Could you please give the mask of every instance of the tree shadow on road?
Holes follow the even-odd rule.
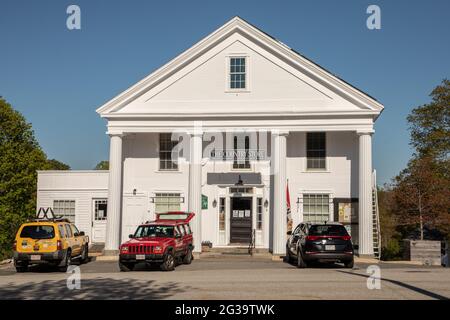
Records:
[[[162,299],[170,297],[176,293],[184,292],[176,283],[171,282],[162,284],[158,284],[153,280],[119,279],[99,278],[93,279],[81,279],[81,288],[70,290],[67,285],[67,280],[52,280],[35,283],[18,284],[10,283],[5,286],[0,288],[0,299],[10,300],[37,299],[47,300],[84,299],[99,299],[103,300],[112,299]]]

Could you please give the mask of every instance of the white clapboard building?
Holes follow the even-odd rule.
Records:
[[[341,221],[349,229],[361,255],[373,255],[377,245],[376,218],[373,204],[372,137],[374,133],[374,123],[384,108],[379,102],[240,18],[237,16],[187,50],[99,108],[97,113],[107,121],[107,133],[110,138],[110,171],[61,171],[39,172],[38,206],[52,206],[58,214],[67,214],[96,242],[105,242],[105,251],[116,252],[121,242],[126,240],[139,223],[152,219],[157,212],[187,210],[197,213],[191,224],[194,234],[196,252],[201,251],[201,242],[209,242],[215,247],[240,246],[252,244],[257,248],[266,248],[275,255],[284,255],[287,230],[303,221]]]

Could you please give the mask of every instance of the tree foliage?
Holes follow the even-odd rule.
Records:
[[[439,236],[433,238],[450,237],[450,231],[450,126],[450,81],[446,79],[430,93],[431,102],[413,109],[407,118],[410,131],[410,144],[414,147],[415,151],[406,168],[395,177],[390,185],[384,188],[379,201],[380,209],[380,220],[382,227],[382,240],[385,252],[389,251],[395,255],[399,239],[415,234],[417,230],[421,239],[427,238],[427,231],[432,231]]]
[[[425,156],[411,160],[407,168],[402,171],[395,179],[393,185],[393,212],[397,216],[400,224],[415,225],[419,226],[421,240],[424,240],[424,227],[440,229],[448,234],[449,229],[450,187],[449,181],[444,176],[440,175],[435,161],[430,156]]]
[[[432,99],[431,103],[413,109],[411,113],[407,118],[411,134],[411,144],[416,150],[418,157],[429,156],[433,158],[437,161],[448,161],[450,153],[450,80],[446,79],[441,82],[443,83],[435,88],[430,95]]]
[[[94,170],[109,170],[109,161],[101,161],[95,166]]]
[[[69,170],[71,169],[70,166],[62,162],[55,159],[49,159],[51,160],[47,160],[48,170]]]
[[[37,170],[45,170],[51,168],[45,154],[40,147],[34,136],[31,124],[26,122],[22,114],[12,108],[12,106],[0,97],[0,259],[8,254],[11,250],[12,243],[15,233],[22,222],[35,214],[37,177]]]

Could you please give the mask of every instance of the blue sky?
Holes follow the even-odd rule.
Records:
[[[74,169],[92,169],[99,160],[108,159],[109,140],[105,133],[105,121],[95,113],[95,109],[189,47],[236,15],[240,16],[372,96],[385,105],[385,110],[376,124],[373,155],[380,183],[386,182],[405,166],[411,154],[406,118],[411,109],[429,101],[429,93],[442,79],[450,77],[450,18],[450,0],[416,1],[376,1],[352,0],[344,1],[206,0],[153,1],[45,0],[40,1],[0,0],[0,94],[25,116],[32,124],[40,144],[49,157],[68,163]],[[70,31],[66,28],[66,9],[72,3],[81,7],[82,30]],[[371,4],[380,5],[382,17],[382,29],[374,31],[366,28],[366,8]]]

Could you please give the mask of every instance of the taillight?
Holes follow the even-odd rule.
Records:
[[[17,241],[14,241],[13,244],[13,250],[16,251],[17,249]]]
[[[351,240],[351,236],[347,235],[348,236],[343,236],[342,239],[346,241],[347,241]]]
[[[62,250],[62,244],[61,240],[57,240],[57,250]]]
[[[306,236],[305,240],[310,241],[315,241],[319,239],[319,236]]]

